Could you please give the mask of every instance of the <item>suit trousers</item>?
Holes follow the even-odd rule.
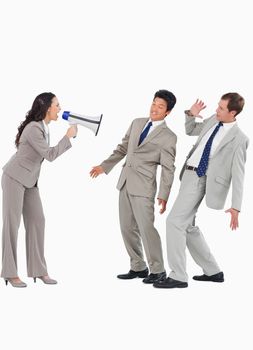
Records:
[[[2,179],[3,201],[3,220],[2,243],[2,271],[1,276],[7,278],[12,278],[18,276],[17,265],[17,243],[18,231],[20,224],[22,213],[26,232],[26,249],[27,271],[29,277],[44,276],[48,274],[44,254],[44,236],[45,220],[38,187],[27,188],[4,173],[3,172]]]
[[[151,273],[159,273],[165,271],[164,266],[160,236],[154,226],[154,199],[145,197],[137,196],[129,194],[125,184],[119,193],[119,209],[120,225],[122,234],[126,249],[130,258],[130,265],[132,270],[137,271],[143,270],[147,267],[144,259],[142,245],[142,243],[144,248],[149,267]]]
[[[198,226],[195,226],[195,217],[200,204],[205,195],[206,180],[206,176],[198,177],[195,171],[189,170],[185,170],[182,180],[178,196],[167,218],[166,225],[167,250],[168,262],[171,270],[170,277],[176,280],[187,282],[188,278],[186,271],[186,247],[187,247],[193,259],[203,269],[203,273],[210,276],[221,271],[211,252]]]

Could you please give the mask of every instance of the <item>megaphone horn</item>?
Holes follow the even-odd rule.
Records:
[[[95,117],[82,115],[68,111],[64,111],[62,115],[62,117],[63,119],[68,121],[70,125],[71,124],[79,124],[88,128],[94,132],[96,137],[98,133],[102,119],[103,114],[100,115]]]

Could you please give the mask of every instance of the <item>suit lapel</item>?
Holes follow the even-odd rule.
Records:
[[[43,135],[46,140],[46,138],[45,131],[43,123],[43,121],[39,121],[39,124],[43,132]]]
[[[48,142],[47,142],[46,131],[45,132],[43,121],[40,121],[39,123],[43,132],[43,136],[45,139],[48,144],[49,146],[50,142],[49,133],[48,136]]]
[[[147,136],[143,141],[138,147],[140,148],[141,147],[150,141],[158,135],[162,130],[162,129],[167,127],[164,121],[163,123],[156,127],[155,130],[154,129],[151,133],[150,132]]]
[[[231,141],[236,135],[238,131],[238,126],[236,125],[234,125],[227,133],[218,146],[213,155],[213,158],[227,143],[231,142]]]
[[[135,142],[135,147],[139,147],[138,146],[139,139],[144,127],[149,119],[150,118],[144,118],[146,119],[141,119],[136,127],[133,131],[135,141],[134,144]]]

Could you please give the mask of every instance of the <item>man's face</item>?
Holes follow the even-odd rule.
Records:
[[[169,113],[169,111],[167,111],[167,104],[165,100],[161,98],[157,97],[153,100],[150,110],[150,118],[152,121],[156,121],[163,120]]]
[[[227,123],[235,121],[235,117],[236,111],[229,111],[227,107],[229,101],[227,100],[222,100],[222,98],[218,104],[218,108],[216,110],[216,116],[217,120],[222,122]]]

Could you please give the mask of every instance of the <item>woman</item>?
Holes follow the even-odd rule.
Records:
[[[35,98],[31,110],[27,113],[26,118],[19,127],[15,142],[17,151],[9,161],[3,168],[2,182],[3,198],[3,230],[2,253],[2,271],[1,275],[5,280],[7,286],[8,282],[14,287],[26,287],[27,285],[18,278],[17,267],[17,236],[22,213],[26,232],[26,253],[28,277],[33,277],[35,282],[36,278],[40,278],[45,284],[56,284],[57,282],[49,277],[44,256],[44,234],[45,220],[41,201],[37,184],[41,166],[43,160],[53,161],[71,147],[70,138],[76,136],[77,130],[76,126],[70,127],[64,136],[55,147],[49,147],[49,138],[48,125],[52,120],[56,121],[61,108],[55,95],[51,93],[42,93]]]

